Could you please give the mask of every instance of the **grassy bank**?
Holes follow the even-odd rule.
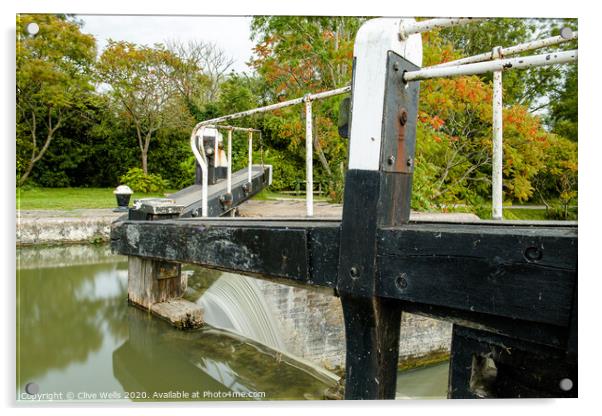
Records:
[[[105,208],[112,208],[116,207],[116,199],[113,193],[113,188],[18,188],[16,191],[16,208],[19,210],[63,210],[82,209]],[[149,197],[163,197],[165,194],[151,194],[135,193],[132,197],[132,201],[135,199]]]
[[[257,200],[283,200],[287,199],[294,200],[305,200],[305,193],[294,194],[296,193],[287,193],[275,192],[265,189],[251,198]],[[319,202],[326,202],[328,201],[327,197],[314,194],[314,201]]]
[[[116,207],[116,200],[113,192],[113,188],[18,188],[16,191],[16,206],[18,210],[64,210],[81,209],[112,208]],[[253,199],[262,200],[305,199],[305,195],[286,194],[264,190],[253,197]],[[154,197],[163,197],[167,194],[175,192],[175,190],[171,190],[164,193],[134,193],[132,196],[132,203],[134,199]],[[326,197],[314,196],[314,201],[326,201]]]

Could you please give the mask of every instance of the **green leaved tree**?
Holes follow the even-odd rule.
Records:
[[[194,123],[189,112],[184,108],[183,103],[179,98],[177,86],[173,81],[174,63],[178,59],[161,45],[153,47],[142,46],[127,42],[110,42],[102,54],[97,65],[98,80],[108,86],[106,93],[110,99],[112,109],[134,129],[140,153],[141,165],[144,174],[148,174],[148,154],[152,139],[157,137],[158,132],[169,127],[190,126]]]
[[[82,33],[78,22],[63,15],[17,15],[16,85],[17,119],[17,185],[22,185],[27,181],[36,165],[45,155],[52,141],[69,120],[75,118],[86,109],[94,97],[94,89],[92,83],[92,71],[96,53],[95,41],[93,36]],[[27,28],[30,23],[36,23],[40,31],[34,35],[28,33]]]

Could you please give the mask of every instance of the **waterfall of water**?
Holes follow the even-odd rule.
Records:
[[[207,290],[197,302],[204,308],[204,320],[211,326],[229,330],[237,333],[280,351],[286,350],[278,325],[271,313],[255,280],[244,276],[227,273],[223,273],[221,277]]]

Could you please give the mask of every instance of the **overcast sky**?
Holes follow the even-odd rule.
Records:
[[[139,44],[151,46],[155,43],[162,43],[168,40],[201,40],[215,43],[235,60],[232,68],[237,72],[250,71],[249,67],[246,65],[252,54],[253,43],[250,39],[250,27],[251,17],[225,16],[139,16],[107,15],[78,15],[77,17],[84,21],[83,32],[94,35],[98,44],[99,51],[103,51],[108,39],[129,41]]]

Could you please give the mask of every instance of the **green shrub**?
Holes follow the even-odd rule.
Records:
[[[120,177],[120,183],[127,185],[135,192],[150,193],[161,193],[167,188],[167,181],[163,180],[160,175],[154,174],[144,174],[143,170],[139,168],[130,168],[126,174]]]

